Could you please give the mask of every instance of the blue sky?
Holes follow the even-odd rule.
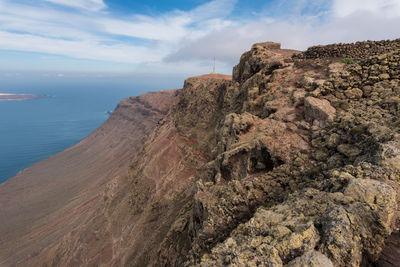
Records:
[[[238,61],[241,54],[255,42],[270,41],[282,42],[283,47],[303,50],[311,45],[374,39],[391,39],[400,38],[400,0],[252,0],[189,0],[161,1],[149,0],[145,1],[125,0],[0,0],[0,71],[74,72],[113,73],[135,73],[135,75],[165,75],[172,74],[191,75],[211,72],[212,57],[217,56],[217,71],[229,74],[233,65]]]

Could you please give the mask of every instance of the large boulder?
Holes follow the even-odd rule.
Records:
[[[292,261],[286,266],[288,267],[333,267],[333,265],[329,258],[323,254],[318,251],[314,250],[304,254],[302,256],[298,257]]]
[[[335,116],[336,110],[334,107],[332,107],[329,101],[323,99],[319,99],[314,97],[309,96],[304,99],[305,112],[305,116],[306,120],[310,122],[319,124],[319,126],[324,126],[328,123],[329,123],[333,122]]]

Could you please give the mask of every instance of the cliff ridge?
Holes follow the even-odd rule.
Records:
[[[26,243],[32,254],[6,252],[0,255],[1,263],[8,264],[35,263],[46,266],[283,266],[396,266],[399,257],[400,193],[400,124],[399,120],[400,98],[400,49],[396,41],[364,42],[313,47],[304,52],[280,49],[280,44],[268,42],[256,44],[242,55],[231,76],[212,74],[188,78],[182,89],[148,94],[123,100],[106,123],[82,143],[30,170],[32,177],[40,177],[45,166],[56,166],[68,156],[87,155],[78,161],[92,159],[94,168],[86,174],[77,162],[70,162],[77,172],[65,177],[66,170],[60,170],[59,179],[67,177],[65,186],[91,188],[73,209],[79,213],[74,224],[56,221],[42,222],[36,217],[31,217],[43,227],[54,225],[57,235],[48,236],[48,228],[42,228],[30,240],[49,238],[48,242]],[[0,187],[0,203],[10,191],[19,200],[21,187],[29,179],[27,174]],[[12,222],[20,220],[13,213],[14,207],[6,210],[3,217],[8,219],[0,234],[10,231]],[[58,205],[65,207],[78,193],[68,190],[68,199]],[[9,245],[11,240],[24,240],[24,236],[11,236],[0,244]],[[59,184],[55,183],[41,199],[46,200],[52,190],[57,190]],[[86,178],[91,183],[85,184],[72,177]],[[113,172],[108,172],[98,166],[113,167]],[[125,160],[118,165],[121,154]],[[28,230],[18,230],[28,235]]]

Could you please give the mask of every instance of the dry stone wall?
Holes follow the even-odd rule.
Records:
[[[343,58],[364,59],[368,58],[368,57],[387,53],[392,52],[395,50],[400,49],[400,38],[395,40],[371,41],[366,41],[347,44],[334,44],[321,46],[313,46],[309,48],[303,53],[294,55],[294,58],[301,59],[331,58]]]

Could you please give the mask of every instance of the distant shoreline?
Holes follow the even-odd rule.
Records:
[[[43,98],[49,98],[49,96],[44,95],[40,95],[22,94],[16,94],[0,93],[0,101],[21,101],[34,99]]]

